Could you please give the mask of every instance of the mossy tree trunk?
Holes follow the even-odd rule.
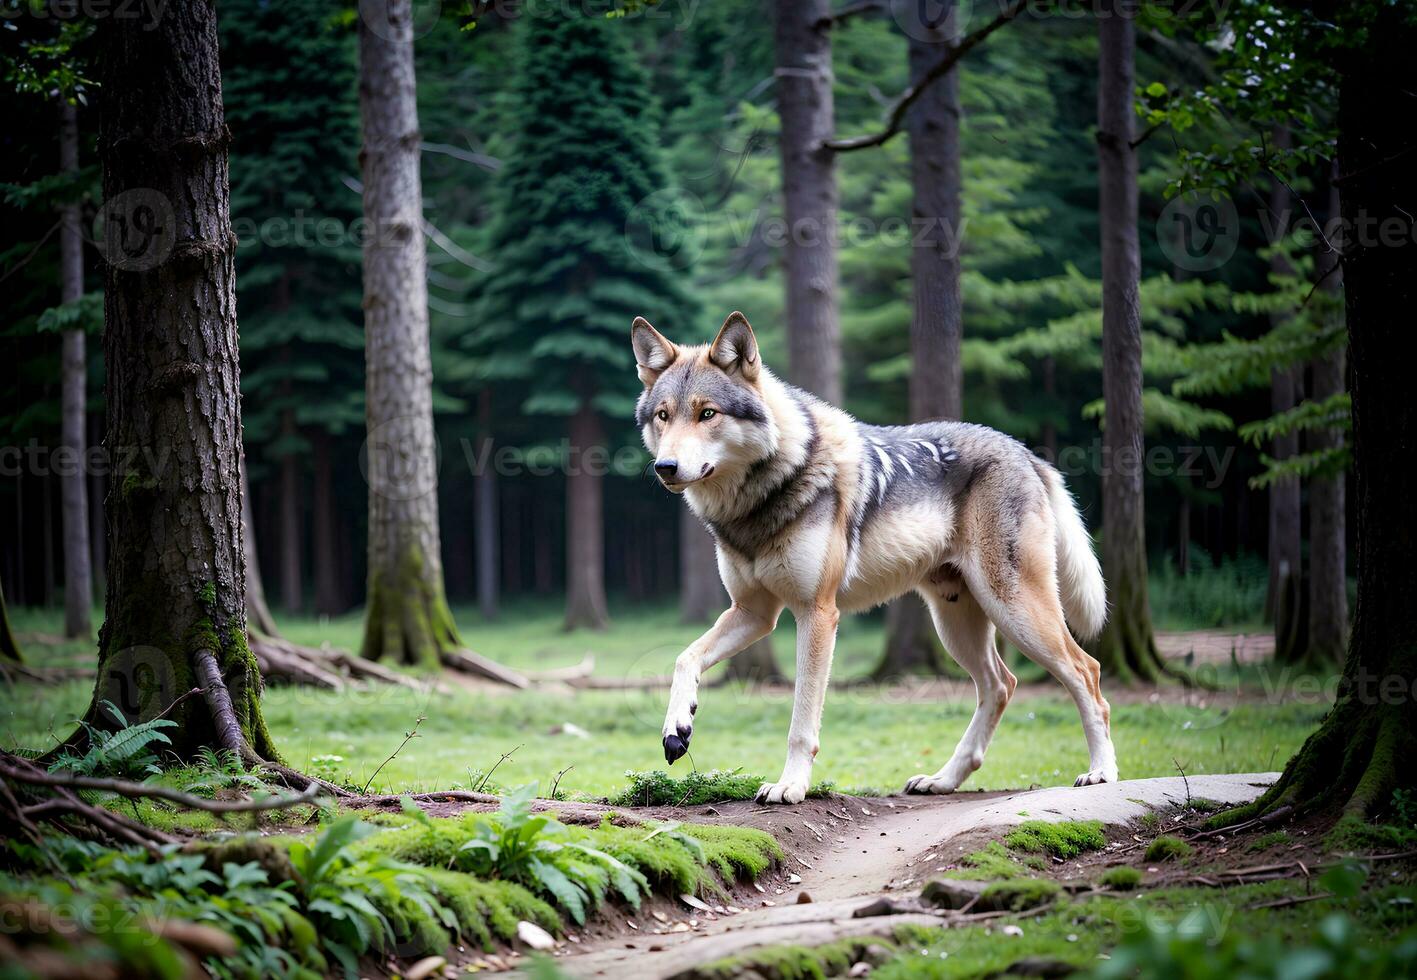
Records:
[[[963,330],[959,248],[962,184],[960,130],[959,72],[955,68],[929,86],[909,110],[907,121],[911,157],[913,242],[911,253],[913,312],[910,333],[912,364],[909,385],[910,420],[961,419],[963,382],[960,354]],[[895,601],[887,610],[885,651],[871,676],[882,682],[911,674],[945,674],[947,660],[923,600],[910,594]],[[908,52],[911,85],[918,85],[957,40],[957,8],[950,2],[944,18],[918,0],[896,0],[899,15],[910,17]]]
[[[378,0],[361,5],[359,101],[363,131],[363,206],[367,232],[364,248],[364,302],[366,333],[367,477],[369,485],[368,578],[363,656],[433,666],[462,646],[444,593],[437,495],[437,463],[431,400],[431,368],[411,5],[409,0]]]
[[[86,458],[87,386],[86,336],[82,327],[64,331],[62,342],[62,439],[76,463],[61,478],[65,597],[65,636],[90,639],[93,597],[92,570],[89,534],[89,506],[86,467],[79,462]],[[61,258],[61,299],[64,304],[78,303],[84,292],[84,265],[80,207],[76,200],[62,206],[60,236]],[[64,98],[61,105],[61,169],[68,175],[79,170],[79,142],[77,107]]]
[[[205,699],[187,698],[168,715],[179,724],[170,734],[179,756],[206,745],[233,749],[250,761],[276,758],[261,712],[261,677],[247,644],[240,460],[242,431],[234,276],[234,239],[229,220],[227,149],[214,4],[176,4],[152,25],[122,16],[98,19],[105,237],[105,353],[109,451],[128,464],[116,474],[108,509],[110,535],[105,624],[100,632],[98,677],[88,719],[106,724],[95,702],[111,699],[130,722],[153,718],[193,687],[203,688]]]
[[[1409,85],[1410,53],[1417,45],[1417,28],[1402,7],[1383,7],[1363,49],[1349,52],[1339,66],[1342,77],[1338,110],[1342,211],[1347,229],[1369,229],[1368,234],[1348,234],[1343,253],[1352,388],[1358,594],[1353,629],[1335,706],[1290,762],[1281,778],[1249,812],[1265,812],[1288,804],[1300,811],[1340,810],[1361,818],[1383,815],[1396,789],[1417,785],[1417,609],[1412,597],[1417,594],[1417,524],[1407,518],[1412,496],[1411,453],[1417,438],[1417,407],[1410,395],[1411,368],[1417,345],[1409,320],[1417,302],[1417,250],[1404,202],[1410,197],[1411,169],[1404,156],[1417,125],[1417,101],[1392,97]],[[1371,230],[1387,226],[1407,229],[1405,235],[1380,237]]]
[[[1149,609],[1144,519],[1142,370],[1138,212],[1138,172],[1134,109],[1136,0],[1103,0],[1099,18],[1098,132],[1100,229],[1103,288],[1103,393],[1105,401],[1102,486],[1103,508],[1102,562],[1109,591],[1109,619],[1093,651],[1104,671],[1121,680],[1156,681],[1166,670],[1155,645]]]

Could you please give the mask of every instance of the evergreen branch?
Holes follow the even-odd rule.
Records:
[[[962,58],[1002,27],[1016,19],[1027,8],[1028,0],[1016,0],[1009,7],[984,26],[967,35],[953,47],[915,83],[907,87],[897,99],[887,117],[884,128],[876,133],[854,137],[827,139],[822,145],[823,149],[836,152],[848,152],[882,145],[895,136],[901,129],[907,112],[931,84],[948,74]]]
[[[1352,431],[1351,396],[1348,392],[1341,392],[1321,401],[1305,401],[1294,407],[1276,414],[1268,418],[1245,424],[1238,430],[1241,437],[1257,447],[1281,436],[1328,428]]]
[[[1345,445],[1317,451],[1297,454],[1279,461],[1266,455],[1260,456],[1265,470],[1248,481],[1248,486],[1258,490],[1267,488],[1285,479],[1307,480],[1339,476],[1351,466],[1352,454],[1349,446]]]

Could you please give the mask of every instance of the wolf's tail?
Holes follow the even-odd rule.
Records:
[[[1050,465],[1044,468],[1050,502],[1055,518],[1057,569],[1060,596],[1067,622],[1081,640],[1090,640],[1100,633],[1106,618],[1106,591],[1099,562],[1094,552],[1090,538],[1072,497],[1065,486],[1061,474]]]

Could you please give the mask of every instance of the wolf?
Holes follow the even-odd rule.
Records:
[[[867,610],[913,590],[923,597],[943,645],[974,680],[978,706],[950,759],[936,773],[915,775],[904,786],[907,793],[950,794],[979,766],[1017,683],[995,648],[995,628],[1060,682],[1077,704],[1090,761],[1075,785],[1117,781],[1118,771],[1098,663],[1077,644],[1098,634],[1106,617],[1105,585],[1089,536],[1059,472],[1011,437],[983,426],[948,420],[901,426],[874,426],[780,380],[762,365],[753,329],[742,312],[731,313],[710,345],[675,345],[640,316],[632,323],[631,340],[642,388],[635,416],[662,486],[683,497],[715,538],[719,571],[732,603],[711,628],[677,657],[661,740],[670,765],[686,752],[692,736],[701,674],[772,632],[784,607],[791,610],[797,625],[795,694],[781,779],[759,787],[759,802],[798,804],[808,792],[840,613]]]

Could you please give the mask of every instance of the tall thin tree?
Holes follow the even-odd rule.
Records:
[[[1306,661],[1318,664],[1341,663],[1347,647],[1348,627],[1346,520],[1346,476],[1340,471],[1330,473],[1320,472],[1311,479],[1309,491],[1310,515],[1308,651]],[[1317,359],[1312,366],[1313,400],[1319,403],[1346,391],[1346,348],[1344,344]],[[1320,452],[1340,449],[1344,438],[1342,431],[1333,426],[1314,431],[1311,437],[1310,450]],[[1330,186],[1329,214],[1333,220],[1342,217],[1342,207],[1337,182],[1339,171],[1335,161]],[[1325,284],[1335,297],[1341,297],[1343,291],[1342,266],[1334,270]],[[1339,235],[1338,249],[1342,250],[1347,245]],[[1342,317],[1342,311],[1335,301],[1335,316]]]
[[[1156,680],[1166,671],[1155,645],[1148,601],[1143,488],[1143,432],[1138,163],[1135,141],[1134,97],[1137,0],[1099,0],[1098,161],[1103,310],[1102,377],[1104,401],[1102,496],[1103,500],[1102,561],[1109,590],[1109,620],[1097,644],[1096,655],[1104,670],[1121,679]]]
[[[437,493],[437,462],[432,413],[432,388],[411,0],[362,0],[359,27],[363,197],[366,237],[364,247],[364,302],[366,333],[367,476],[369,485],[368,588],[362,652],[366,657],[435,665],[462,646],[444,591]]]
[[[61,476],[65,595],[65,636],[89,638],[91,631],[90,612],[93,601],[86,460],[87,386],[86,338],[82,325],[63,331],[61,370],[61,439],[71,455],[71,466]],[[61,301],[66,304],[78,303],[84,294],[84,257],[79,203],[71,200],[62,206],[60,235],[61,265]],[[79,167],[78,107],[66,97],[61,102],[60,155],[61,170],[67,175],[77,174]]]
[[[912,205],[911,266],[913,309],[910,331],[911,371],[909,382],[910,421],[962,418],[963,377],[960,355],[963,329],[959,246],[962,229],[961,120],[959,70],[957,66],[929,85],[909,109],[907,120],[911,165]],[[913,594],[899,599],[887,609],[886,650],[873,675],[884,681],[912,672],[939,672],[943,665],[939,641],[923,602]],[[930,71],[957,41],[958,10],[951,0],[937,10],[919,0],[894,0],[899,6],[898,16],[907,26],[910,85],[921,86]]]

